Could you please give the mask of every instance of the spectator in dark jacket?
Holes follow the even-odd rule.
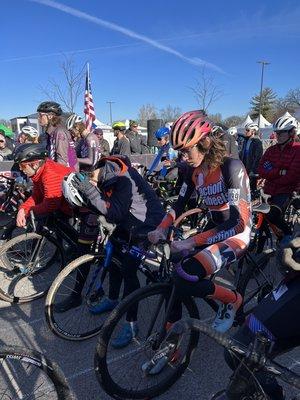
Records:
[[[114,136],[116,137],[113,147],[111,151],[111,155],[121,155],[130,156],[131,153],[130,148],[130,144],[129,140],[125,135],[126,127],[124,123],[119,121],[120,122],[115,122],[112,126],[112,128],[114,132]]]
[[[250,123],[245,126],[245,135],[240,154],[240,158],[244,164],[248,173],[250,181],[250,186],[251,190],[255,190],[257,185],[257,179],[254,175],[258,174],[258,168],[259,162],[263,154],[263,147],[262,142],[257,135],[259,129],[257,124],[253,123]]]
[[[147,147],[146,141],[146,137],[138,133],[138,125],[136,121],[131,120],[130,123],[129,129],[126,131],[126,135],[129,140],[130,144],[131,155],[132,154],[148,154],[149,152],[148,145]]]
[[[99,151],[101,156],[108,156],[110,153],[110,148],[109,143],[103,136],[103,131],[101,128],[97,128],[94,130],[94,134],[98,137],[99,143]]]

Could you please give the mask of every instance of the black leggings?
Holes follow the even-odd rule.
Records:
[[[183,261],[184,271],[191,275],[195,275],[199,278],[199,282],[190,282],[180,277],[175,272],[173,278],[176,289],[174,302],[169,319],[170,322],[176,322],[182,318],[182,298],[187,296],[200,297],[205,297],[214,293],[215,287],[211,279],[203,279],[207,276],[207,272],[204,268],[195,258],[191,257]]]
[[[112,300],[118,300],[122,281],[124,280],[123,298],[124,298],[135,290],[139,288],[140,284],[137,275],[137,268],[141,261],[127,254],[122,253],[116,246],[113,251],[112,257],[118,260],[120,263],[111,263],[109,267],[109,298]],[[72,292],[77,295],[81,294],[89,273],[91,263],[87,263],[77,269],[75,286]],[[137,321],[137,307],[134,307],[127,312],[127,321]],[[79,244],[77,250],[78,252],[77,256],[89,253],[90,245]]]
[[[118,300],[122,281],[124,282],[124,286],[122,299],[124,298],[134,291],[140,287],[139,280],[137,276],[137,269],[141,261],[137,259],[128,254],[121,253],[119,249],[114,249],[113,257],[121,262],[117,264],[112,262],[109,268],[109,298],[112,300]],[[131,322],[137,320],[137,305],[129,310],[127,314],[126,320]]]
[[[272,349],[271,357],[275,357],[278,353],[286,352],[300,345],[300,320],[299,316],[300,296],[300,274],[291,274],[288,279],[284,282],[272,293],[259,304],[253,314],[248,318],[246,323],[242,326],[234,336],[234,339],[248,346],[253,340],[256,332],[263,330],[272,334],[275,339],[274,345]],[[282,388],[278,383],[274,376],[262,371],[258,371],[255,375],[266,393],[273,400],[283,400],[283,395]],[[225,351],[225,359],[230,368],[234,370],[238,367],[239,361],[232,353]],[[247,380],[250,374],[245,368],[241,372]]]

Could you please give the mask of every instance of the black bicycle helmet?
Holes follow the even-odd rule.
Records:
[[[43,102],[38,106],[37,111],[37,112],[46,113],[52,113],[58,116],[62,115],[62,110],[60,104],[57,103],[52,101],[45,101],[47,102]]]
[[[40,144],[25,143],[27,144],[22,144],[18,146],[14,153],[14,161],[15,163],[19,163],[25,161],[31,161],[44,159],[48,157],[48,153],[44,146]]]

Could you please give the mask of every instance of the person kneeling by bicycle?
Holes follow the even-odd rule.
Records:
[[[300,320],[298,316],[300,304],[300,236],[291,241],[283,251],[282,263],[289,270],[287,275],[274,291],[261,301],[252,314],[249,315],[245,323],[233,337],[240,343],[248,346],[254,340],[256,333],[261,332],[271,343],[269,356],[272,358],[279,354],[287,352],[300,345]],[[268,397],[263,398],[275,400],[285,400],[283,389],[278,383],[274,374],[269,374],[265,371],[257,371],[254,373],[246,366],[238,369],[238,373],[241,380],[240,385],[227,389],[227,395],[225,395],[220,400],[241,399],[232,395],[240,388],[246,388],[249,400],[257,390],[261,393],[261,389],[257,389],[256,381]],[[234,370],[239,366],[240,360],[228,351],[225,351],[225,359],[230,368]]]
[[[126,156],[112,156],[102,158],[99,162],[97,167],[90,177],[81,173],[73,174],[64,181],[63,188],[64,194],[69,203],[78,206],[78,201],[84,206],[105,217],[108,222],[117,226],[110,239],[113,246],[112,257],[120,261],[120,265],[111,264],[109,268],[109,291],[108,298],[104,298],[97,304],[90,306],[90,313],[99,314],[113,310],[118,303],[120,289],[123,279],[124,283],[123,298],[140,287],[137,271],[140,261],[128,252],[124,252],[121,242],[136,246],[144,245],[147,233],[154,229],[162,220],[164,216],[164,212],[158,198],[153,190],[132,165]],[[127,313],[127,320],[120,333],[112,342],[112,347],[119,348],[127,346],[136,335],[138,330],[137,323],[137,308],[134,308]],[[87,270],[85,280],[88,272]]]
[[[177,292],[177,298],[174,305],[169,322],[173,323],[181,318],[181,298],[187,295],[212,298],[221,302],[219,310],[213,324],[216,329],[222,332],[226,331],[232,326],[236,312],[242,303],[242,298],[240,294],[215,283],[208,278],[230,263],[240,258],[245,252],[250,241],[251,221],[251,211],[249,181],[245,168],[240,160],[227,158],[225,146],[220,138],[213,135],[211,122],[199,111],[193,111],[183,114],[173,125],[171,131],[171,142],[174,149],[179,150],[187,154],[190,171],[186,175],[176,203],[155,231],[149,233],[148,238],[152,243],[156,243],[161,239],[165,239],[168,228],[172,225],[173,221],[181,215],[190,197],[195,189],[204,201],[209,210],[211,219],[205,231],[185,240],[172,242],[171,251],[174,256],[182,255],[181,267],[175,276],[175,285]]]

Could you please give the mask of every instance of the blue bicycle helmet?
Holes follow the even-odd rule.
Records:
[[[155,133],[156,138],[158,139],[162,139],[164,136],[169,135],[170,131],[170,129],[166,127],[162,127],[158,129]]]

